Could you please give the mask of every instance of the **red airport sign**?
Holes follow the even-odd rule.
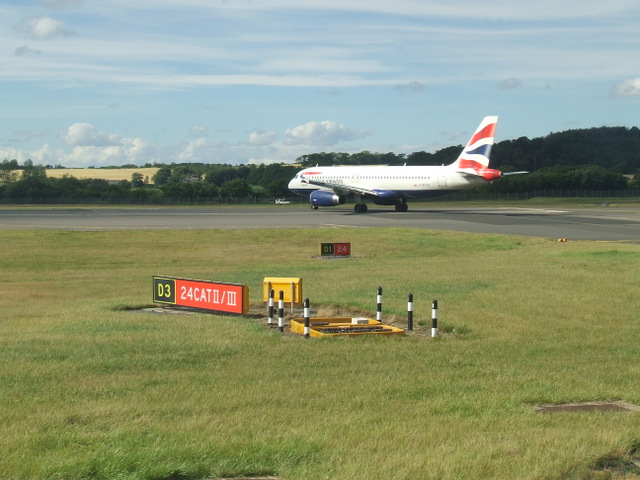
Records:
[[[320,243],[320,256],[350,256],[350,252],[351,248],[350,243]]]
[[[231,313],[242,315],[248,313],[249,301],[249,290],[246,285],[186,279],[162,276],[153,276],[153,303],[158,303],[216,312]]]

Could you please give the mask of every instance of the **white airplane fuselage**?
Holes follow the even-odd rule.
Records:
[[[426,198],[469,189],[487,182],[483,177],[472,177],[459,173],[450,166],[359,166],[353,167],[345,166],[343,167],[313,167],[302,170],[289,182],[288,187],[290,191],[299,195],[310,195],[312,192],[324,188],[308,182],[313,181],[344,187],[346,191],[358,186],[362,190],[395,192],[399,198],[414,199]]]
[[[456,160],[451,165],[435,166],[377,166],[311,167],[298,172],[288,185],[289,190],[298,195],[308,195],[312,208],[344,204],[347,197],[356,197],[355,212],[365,212],[367,208],[363,201],[369,199],[379,205],[394,205],[397,211],[407,211],[407,200],[433,197],[449,193],[471,189],[484,183],[493,181],[503,176],[502,172],[489,168],[489,159],[498,118],[494,116],[487,116],[482,121]],[[516,174],[527,172],[512,172]]]

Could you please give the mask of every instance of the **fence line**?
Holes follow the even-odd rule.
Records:
[[[22,205],[26,204],[53,205],[57,204],[66,205],[82,204],[95,205],[238,205],[274,205],[274,199],[262,197],[215,197],[183,196],[174,198],[142,197],[125,197],[120,198],[93,196],[70,196],[58,195],[43,197],[38,196],[19,198],[0,198],[0,204],[9,205],[15,204]],[[577,189],[541,189],[524,192],[460,192],[422,200],[413,200],[422,203],[439,202],[480,201],[511,201],[528,200],[534,198],[591,198],[605,201],[609,199],[630,198],[640,198],[640,190],[599,190]],[[292,204],[307,204],[309,200],[305,197],[288,196]]]

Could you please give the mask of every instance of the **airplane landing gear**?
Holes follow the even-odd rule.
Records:
[[[358,203],[357,202],[354,206],[354,211],[357,213],[366,213],[368,208],[366,204]]]
[[[395,206],[395,210],[398,212],[407,212],[408,210],[408,206],[406,202],[406,201],[403,200],[401,203],[397,203]]]

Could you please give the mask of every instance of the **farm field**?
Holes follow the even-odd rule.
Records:
[[[46,169],[46,175],[51,178],[60,178],[66,175],[79,179],[101,179],[109,181],[117,181],[126,180],[130,181],[134,173],[141,173],[143,177],[148,177],[150,182],[159,168],[153,167],[146,168],[140,167],[141,168],[104,169],[82,168],[50,169]]]
[[[397,228],[327,228],[285,230],[121,231],[94,232],[1,230],[0,341],[2,372],[0,379],[0,477],[8,479],[192,479],[272,476],[282,479],[604,479],[640,479],[640,412],[605,410],[537,412],[537,406],[601,402],[640,405],[640,252],[637,245],[590,242],[557,242],[546,239]],[[408,293],[413,293],[415,330],[402,337],[311,339],[267,329],[261,282],[267,276],[303,278],[304,293],[319,316],[351,313],[375,317],[377,286],[384,289],[383,319],[404,327]],[[153,274],[246,284],[250,287],[251,315],[244,317],[201,314],[174,315],[143,312],[151,302]],[[351,258],[334,260],[317,258],[319,242],[351,242]],[[438,299],[440,337],[430,339],[432,299]]]

